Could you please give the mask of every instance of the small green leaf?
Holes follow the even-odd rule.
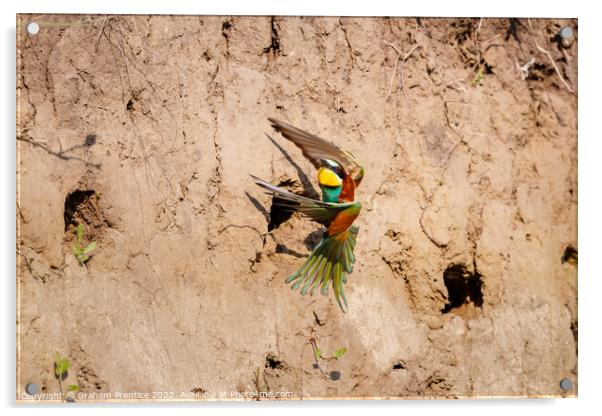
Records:
[[[472,82],[472,85],[475,86],[481,84],[482,82],[483,77],[484,73],[483,68],[479,68]]]
[[[59,366],[59,370],[60,374],[63,374],[68,371],[69,367],[70,367],[70,363],[68,359],[64,358],[64,359],[60,361]]]
[[[318,348],[315,349],[315,354],[316,360],[318,360],[322,357],[322,353],[320,349]]]
[[[71,385],[69,385],[68,388],[69,391],[80,391],[80,389],[81,389],[79,385],[73,384]]]
[[[74,245],[72,247],[73,252],[76,257],[80,254],[81,250],[81,248],[79,248]]]
[[[339,349],[334,353],[334,357],[338,359],[339,358],[343,356],[347,351],[347,348],[345,347],[343,347]]]
[[[61,379],[65,378],[64,376],[68,370],[70,366],[70,363],[68,359],[63,357],[63,359],[58,353],[56,354],[55,355],[55,374],[56,378]]]
[[[77,227],[77,239],[80,244],[83,242],[84,227],[83,224],[79,223]]]
[[[95,249],[96,249],[97,245],[97,243],[96,242],[92,242],[82,250],[82,254],[86,254],[89,253]]]

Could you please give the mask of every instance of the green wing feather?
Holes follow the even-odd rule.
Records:
[[[353,252],[356,242],[356,237],[359,230],[357,226],[350,226],[343,238],[336,238],[326,235],[315,248],[308,259],[294,274],[287,278],[286,283],[291,284],[293,290],[300,288],[302,296],[308,293],[313,296],[319,287],[323,296],[328,296],[328,287],[332,284],[336,302],[344,313],[347,307],[347,301],[344,292],[344,285],[347,281],[347,275],[352,272],[355,259]]]
[[[282,134],[282,136],[289,140],[302,150],[303,155],[312,162],[317,169],[321,166],[321,160],[328,159],[339,162],[356,183],[356,187],[364,176],[364,170],[359,160],[355,155],[348,151],[343,150],[335,144],[284,122],[272,118],[268,118],[274,129]]]

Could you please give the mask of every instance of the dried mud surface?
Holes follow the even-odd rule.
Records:
[[[20,16],[18,31],[18,365],[18,399],[29,381],[38,383],[45,394],[59,391],[52,367],[55,351],[71,359],[71,368],[64,384],[78,384],[84,393],[146,392],[167,392],[153,398],[232,398],[233,392],[292,392],[293,398],[429,397],[565,395],[558,385],[562,377],[577,382],[577,95],[577,42],[563,50],[554,37],[565,24],[577,31],[576,20],[210,17],[178,16]],[[300,192],[314,182],[315,171],[296,148],[274,133],[281,150],[265,137],[270,115],[332,140],[360,156],[367,172],[356,197],[363,203],[356,254],[357,264],[347,287],[349,311],[343,315],[331,296],[301,296],[283,282],[304,260],[319,235],[319,226],[295,215],[268,234],[271,199],[250,181],[249,173]],[[100,245],[83,269],[70,251],[78,222],[86,226],[85,240]],[[349,350],[340,360],[323,361],[315,369],[311,338],[327,357],[342,346]],[[22,25],[31,20],[43,22],[39,35],[27,36]],[[518,68],[532,61],[524,75]]]

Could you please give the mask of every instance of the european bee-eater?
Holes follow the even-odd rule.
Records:
[[[356,156],[350,152],[341,150],[337,145],[283,122],[269,118],[273,128],[301,149],[304,156],[310,160],[317,170],[317,179],[322,192],[322,201],[316,200],[292,193],[284,189],[272,185],[252,175],[256,183],[274,196],[279,198],[278,202],[283,208],[298,212],[327,227],[326,232],[305,263],[293,274],[286,279],[286,283],[293,283],[292,290],[301,287],[301,294],[305,295],[309,291],[312,296],[318,287],[323,295],[327,295],[331,280],[337,303],[344,312],[347,307],[343,286],[347,281],[347,275],[352,272],[352,266],[355,261],[354,250],[358,228],[352,224],[361,211],[361,202],[354,201],[355,190],[363,178],[364,170]]]

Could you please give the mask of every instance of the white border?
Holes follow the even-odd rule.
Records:
[[[591,414],[596,405],[599,409],[600,363],[600,297],[602,293],[598,248],[602,233],[601,223],[602,207],[600,203],[602,171],[600,99],[600,80],[602,76],[601,47],[598,27],[602,25],[602,16],[584,2],[551,1],[541,2],[506,0],[492,1],[419,1],[399,2],[375,0],[362,1],[290,0],[168,1],[106,0],[87,3],[64,0],[44,1],[1,2],[2,40],[1,88],[2,120],[4,127],[1,172],[3,186],[1,253],[4,267],[2,295],[4,315],[2,322],[2,373],[0,383],[4,407],[13,407],[7,413],[64,414],[65,408],[14,407],[15,387],[15,299],[15,115],[15,13],[120,13],[159,14],[338,15],[361,16],[387,15],[406,16],[484,16],[575,17],[579,18],[579,222],[579,386],[579,399],[555,400],[510,400],[387,402],[354,401],[344,402],[231,403],[169,404],[147,405],[138,410],[150,414],[164,414],[167,408],[176,407],[182,413],[231,413],[235,411],[261,415],[280,414],[286,409],[287,414],[328,413],[362,414],[371,410],[393,414],[439,415],[452,411],[464,414],[506,415],[510,412],[533,412],[551,414]],[[108,409],[118,414],[132,413],[134,405],[115,404],[100,407],[78,406],[78,411],[87,414],[106,414]]]

